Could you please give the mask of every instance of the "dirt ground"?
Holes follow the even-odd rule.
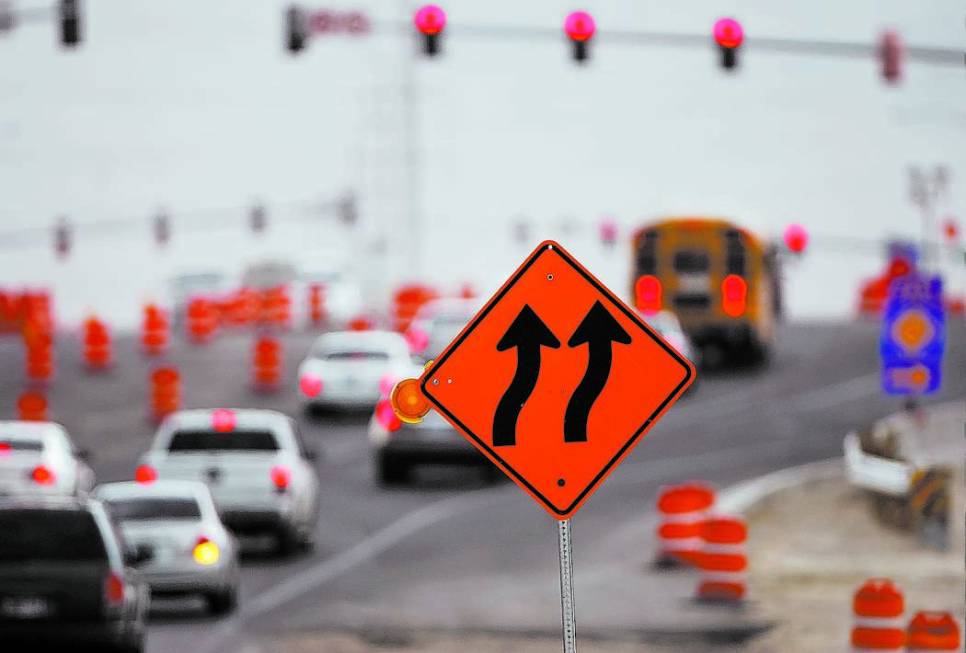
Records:
[[[748,653],[813,653],[846,650],[851,622],[851,602],[854,591],[869,577],[887,577],[898,583],[905,593],[907,619],[918,610],[946,610],[961,618],[964,613],[964,504],[962,471],[957,469],[950,550],[944,553],[924,549],[913,534],[881,526],[873,516],[868,497],[841,478],[783,491],[758,505],[749,517],[750,592],[762,611],[780,623],[776,628],[749,644]]]

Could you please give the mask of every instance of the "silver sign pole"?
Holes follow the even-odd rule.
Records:
[[[564,653],[576,653],[576,626],[574,601],[571,520],[558,521],[558,531],[560,574],[563,635]]]

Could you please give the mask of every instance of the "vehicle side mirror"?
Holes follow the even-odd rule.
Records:
[[[152,559],[154,554],[153,548],[145,544],[140,544],[128,548],[125,555],[125,561],[128,565],[137,566],[142,564]]]
[[[303,454],[304,458],[309,461],[316,462],[319,458],[319,452],[315,449],[306,449]]]
[[[87,449],[76,449],[74,452],[74,456],[78,459],[83,461],[88,462],[92,459],[91,451]]]

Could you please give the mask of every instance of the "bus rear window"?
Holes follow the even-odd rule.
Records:
[[[263,430],[234,430],[226,432],[195,430],[180,430],[172,434],[167,450],[181,452],[232,451],[275,451],[279,448],[275,436],[271,431]]]
[[[682,273],[692,273],[707,272],[710,265],[709,257],[707,253],[702,251],[684,250],[675,253],[673,263],[675,271]]]

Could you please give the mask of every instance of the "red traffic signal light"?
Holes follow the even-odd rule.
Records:
[[[784,236],[784,241],[788,250],[796,254],[800,254],[806,249],[808,242],[808,233],[802,225],[798,224],[791,224],[785,229]]]
[[[744,34],[742,26],[737,20],[728,17],[717,20],[713,28],[713,36],[718,46],[721,53],[721,57],[722,67],[729,70],[737,67],[737,52],[744,40]]]
[[[428,56],[434,56],[440,53],[440,46],[439,42],[440,36],[446,25],[446,14],[438,5],[425,5],[415,12],[413,20],[415,27],[423,36],[423,51]]]
[[[882,75],[886,82],[890,84],[897,84],[901,81],[904,55],[904,46],[901,37],[898,32],[891,30],[887,30],[882,35],[880,40],[879,53]]]
[[[586,61],[589,56],[589,50],[588,45],[595,33],[596,29],[596,25],[593,18],[589,13],[582,11],[576,11],[569,14],[566,18],[564,24],[564,30],[568,38],[573,43],[573,57],[575,61],[580,62]]]

